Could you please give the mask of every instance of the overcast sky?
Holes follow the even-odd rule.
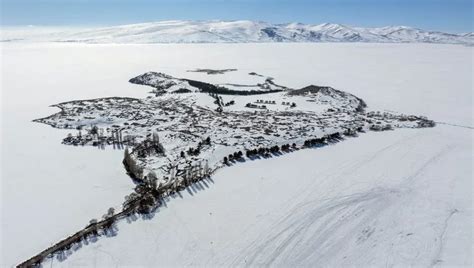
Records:
[[[394,25],[407,25],[426,29],[453,32],[473,32],[473,0],[1,0],[2,26],[23,25],[98,26],[113,25],[166,20],[209,20],[213,19],[232,20],[256,20],[276,23],[297,22],[317,24],[327,22],[338,23],[355,26],[364,26],[368,27]]]

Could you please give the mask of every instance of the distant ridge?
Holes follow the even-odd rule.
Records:
[[[2,29],[1,40],[13,42],[27,41],[64,42],[100,43],[132,43],[136,44],[163,43],[247,43],[270,42],[356,42],[379,43],[429,43],[462,44],[470,45],[474,44],[474,33],[454,34],[435,31],[428,31],[416,28],[404,26],[392,26],[373,28],[352,27],[340,24],[328,23],[312,25],[299,23],[273,24],[265,22],[248,21],[244,20],[238,21],[215,21],[166,21],[87,29],[61,29],[55,30],[51,29],[45,30],[32,27],[17,29]]]

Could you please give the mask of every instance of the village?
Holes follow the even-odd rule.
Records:
[[[189,80],[183,81],[160,73],[155,78],[146,72],[146,80],[136,78],[130,79],[136,83],[141,81],[162,91],[174,89],[166,94],[139,99],[115,97],[72,101],[53,105],[62,110],[48,117],[35,120],[57,128],[70,129],[71,133],[62,142],[67,145],[82,146],[92,145],[101,148],[110,147],[126,151],[125,156],[136,164],[125,166],[128,172],[136,182],[141,182],[146,174],[154,174],[159,188],[173,183],[189,169],[206,164],[211,171],[237,160],[242,160],[245,153],[262,148],[280,148],[288,145],[292,148],[303,147],[308,140],[319,139],[335,134],[354,136],[358,133],[368,131],[383,131],[398,128],[433,127],[434,122],[424,117],[403,115],[385,112],[365,111],[366,105],[364,101],[351,94],[328,87],[309,86],[301,89],[289,89],[285,91],[251,95],[225,95],[212,92],[202,92],[201,87],[196,87],[185,93],[175,93],[182,87],[189,86]],[[200,82],[196,85],[204,85],[209,90],[209,84]]]
[[[155,87],[160,94],[153,90],[151,95],[142,99],[114,97],[65,102],[53,105],[62,111],[34,121],[70,131],[61,143],[71,146],[94,146],[98,148],[123,150],[124,157],[122,163],[126,172],[136,185],[134,192],[125,197],[122,211],[109,210],[102,220],[92,220],[86,228],[56,244],[25,262],[25,266],[39,263],[44,259],[64,250],[90,237],[109,233],[116,220],[135,214],[147,215],[163,204],[168,196],[172,196],[195,185],[212,181],[211,175],[219,168],[243,162],[275,157],[298,150],[331,145],[348,138],[353,138],[367,131],[387,131],[399,128],[415,128],[434,127],[435,123],[425,117],[373,111],[367,112],[365,102],[354,95],[328,87],[309,86],[301,89],[270,90],[266,93],[222,94],[222,88],[201,82],[191,82],[195,87],[190,85],[189,80],[184,81],[160,73],[159,77],[152,77],[147,73],[146,85]]]

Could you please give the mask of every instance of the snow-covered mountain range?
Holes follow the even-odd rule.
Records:
[[[326,23],[317,25],[297,23],[281,24],[240,20],[242,21],[166,21],[87,29],[39,29],[35,26],[28,29],[3,29],[1,41],[45,41],[99,43],[237,43],[260,42],[357,42],[398,43],[427,43],[474,44],[474,33],[456,34],[425,30],[403,26],[394,26],[374,28],[351,27],[346,25]]]

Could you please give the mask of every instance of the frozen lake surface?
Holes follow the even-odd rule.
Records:
[[[219,171],[213,178],[215,183],[191,196],[185,191],[183,198],[173,199],[150,220],[139,219],[131,224],[120,222],[118,235],[81,248],[60,264],[65,266],[84,265],[110,266],[123,265],[310,265],[332,266],[347,265],[472,265],[472,62],[473,48],[447,45],[393,44],[213,44],[191,45],[88,45],[66,44],[2,44],[2,131],[1,135],[2,223],[2,266],[14,265],[85,226],[90,219],[101,217],[110,206],[118,208],[133,186],[121,165],[122,151],[63,146],[60,142],[67,132],[31,122],[35,118],[46,116],[57,110],[47,106],[64,101],[111,96],[143,97],[149,89],[128,83],[128,79],[147,71],[161,71],[177,77],[199,78],[202,74],[185,71],[198,68],[222,69],[231,68],[273,76],[283,84],[297,88],[311,84],[326,85],[352,93],[366,101],[370,110],[386,110],[426,116],[433,120],[466,127],[439,124],[435,129],[398,130],[380,133],[369,133],[323,149],[302,151],[274,159],[247,163]]]

